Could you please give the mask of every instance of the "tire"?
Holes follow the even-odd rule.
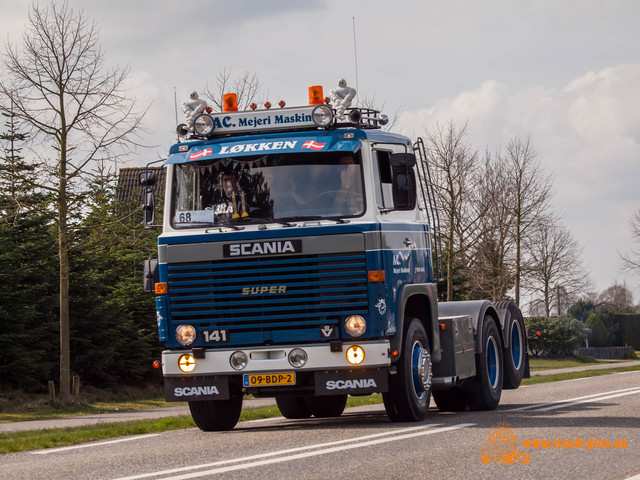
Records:
[[[504,374],[503,351],[502,344],[498,328],[492,317],[486,316],[482,328],[482,353],[476,355],[476,376],[466,381],[462,386],[470,409],[474,411],[495,409],[499,403],[501,395]]]
[[[190,401],[188,403],[191,414],[196,426],[204,431],[225,431],[232,430],[237,423],[241,413],[242,407],[242,395],[235,395],[227,400]]]
[[[310,396],[306,398],[306,402],[309,409],[313,415],[318,418],[338,417],[342,415],[346,405],[348,395],[331,395],[329,396]]]
[[[432,394],[437,407],[441,412],[454,412],[465,411],[467,407],[467,401],[463,390],[459,387],[453,387],[452,389],[448,390],[433,391]]]
[[[276,403],[282,415],[288,419],[300,419],[309,418],[311,415],[311,411],[308,407],[305,396],[283,395],[276,395],[275,397]]]
[[[420,421],[424,419],[428,411],[430,399],[432,376],[432,367],[429,343],[424,327],[417,317],[409,320],[403,341],[402,353],[397,364],[397,373],[389,377],[389,391],[383,394],[383,399],[386,412],[390,419],[395,422],[414,421]]]
[[[524,376],[526,365],[527,346],[525,328],[523,317],[521,312],[514,302],[508,301],[496,303],[497,310],[506,310],[505,315],[505,323],[504,332],[509,344],[504,350],[504,377],[503,388],[508,389],[514,389],[518,388]]]

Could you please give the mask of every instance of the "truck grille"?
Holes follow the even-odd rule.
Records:
[[[304,255],[262,259],[246,259],[196,263],[168,264],[168,288],[171,318],[174,323],[189,323],[202,329],[229,329],[229,341],[218,346],[276,344],[280,343],[326,341],[327,326],[334,327],[332,338],[339,338],[340,320],[346,313],[364,315],[368,314],[366,260],[363,252],[323,255]]]

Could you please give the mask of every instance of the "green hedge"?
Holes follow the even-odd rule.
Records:
[[[529,348],[532,355],[536,357],[547,356],[572,355],[574,349],[583,345],[586,338],[584,323],[568,315],[556,318],[554,317],[529,317],[525,318],[525,324],[528,334]]]
[[[618,314],[615,318],[620,326],[621,343],[624,345],[632,345],[636,350],[640,350],[640,314]]]

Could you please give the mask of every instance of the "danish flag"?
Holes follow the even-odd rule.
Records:
[[[189,158],[192,160],[200,159],[207,156],[212,154],[212,148],[208,148],[196,153],[192,153]]]
[[[301,148],[307,148],[309,149],[319,151],[317,150],[322,150],[326,143],[319,143],[312,140],[309,140],[303,144]]]

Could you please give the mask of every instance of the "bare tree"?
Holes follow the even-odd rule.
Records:
[[[525,140],[515,137],[507,143],[504,154],[500,154],[500,158],[507,183],[504,188],[508,195],[507,200],[510,206],[514,222],[512,229],[512,233],[514,249],[514,294],[516,303],[520,305],[520,292],[523,273],[522,269],[523,249],[523,244],[531,233],[535,234],[535,226],[548,212],[553,189],[551,176],[544,173],[529,137]]]
[[[480,188],[481,194],[479,198],[483,206],[479,209],[484,213],[480,220],[482,225],[482,236],[468,256],[469,266],[468,270],[470,295],[473,298],[489,298],[496,302],[507,298],[507,291],[513,287],[514,277],[514,257],[513,230],[515,222],[513,209],[510,204],[511,195],[508,185],[504,162],[499,155],[492,157],[488,151],[485,157],[484,169],[480,177]]]
[[[465,140],[467,133],[467,123],[459,130],[451,120],[445,125],[436,124],[435,130],[427,132],[427,153],[432,172],[434,185],[439,207],[443,213],[440,217],[443,223],[444,258],[447,275],[447,300],[454,300],[454,271],[461,265],[467,265],[466,255],[469,249],[475,245],[481,237],[480,232],[482,213],[481,204],[478,200],[480,178],[478,166],[478,154]]]
[[[559,315],[572,303],[588,290],[592,286],[587,272],[582,263],[582,251],[570,232],[555,219],[547,217],[531,228],[531,235],[527,236],[524,245],[528,253],[527,264],[526,288],[532,295],[534,304],[542,305],[545,315],[550,316],[553,310]]]
[[[633,302],[633,293],[627,288],[626,284],[618,284],[616,281],[613,285],[607,288],[597,296],[597,303],[604,303],[609,304],[614,307],[614,310],[619,313],[633,313],[635,310]]]
[[[239,110],[248,110],[251,103],[259,101],[259,96],[262,86],[258,78],[256,73],[244,72],[240,77],[233,79],[230,67],[228,71],[226,67],[222,71],[217,74],[213,90],[206,84],[203,94],[211,102],[210,106],[220,112],[223,111],[223,95],[226,93],[236,93]]]
[[[73,216],[79,212],[88,184],[87,180],[95,161],[113,159],[131,145],[131,138],[139,129],[143,113],[137,113],[134,100],[126,97],[124,84],[130,69],[118,67],[107,68],[102,50],[98,42],[98,32],[95,23],[89,21],[80,10],[77,14],[65,3],[60,5],[54,1],[47,7],[41,7],[36,3],[30,8],[21,48],[8,41],[3,59],[7,80],[0,83],[4,111],[12,105],[17,119],[30,129],[31,138],[35,140],[33,154],[41,154],[44,163],[38,183],[33,186],[54,194],[57,208],[57,217],[60,296],[60,399],[67,402],[70,394],[69,283],[69,234]]]

